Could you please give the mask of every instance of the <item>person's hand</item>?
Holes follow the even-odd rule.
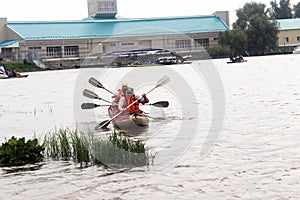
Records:
[[[150,102],[149,101],[149,100],[146,96],[146,94],[142,94],[142,96],[144,100],[143,99],[143,104]]]

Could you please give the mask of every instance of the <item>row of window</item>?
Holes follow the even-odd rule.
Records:
[[[115,3],[113,2],[99,2],[98,7],[98,11],[102,12],[109,11],[115,11]]]
[[[175,43],[176,48],[190,48],[191,46],[191,40],[176,40]],[[202,39],[195,39],[194,42],[194,46],[197,47],[204,47],[209,46],[209,38],[206,38]],[[132,46],[136,45],[132,42],[128,42],[124,43],[121,43],[122,46]],[[115,45],[117,44],[114,43],[110,44],[110,46],[117,46]]]
[[[178,48],[190,48],[191,46],[191,40],[176,40],[175,43],[175,47]],[[194,46],[197,47],[204,47],[209,46],[209,38],[206,38],[202,39],[195,39],[194,42]]]
[[[62,56],[62,47],[60,46],[54,46],[50,47],[46,47],[46,50],[47,56],[53,57]],[[79,56],[79,46],[64,46],[64,56]],[[41,47],[37,46],[33,46],[35,47],[28,47],[28,50],[31,51],[36,51],[41,50]]]
[[[289,37],[284,37],[284,42],[287,43],[289,42]],[[300,42],[300,36],[297,36],[296,40],[297,38],[297,42]]]
[[[58,57],[62,56],[62,47],[60,46],[52,46],[50,47],[46,47],[46,50],[47,56],[52,57]],[[79,46],[64,46],[64,52],[63,50],[64,56],[79,56]],[[175,43],[175,47],[178,48],[182,49],[183,48],[190,48],[191,46],[191,40],[176,40]],[[209,46],[209,39],[207,38],[203,39],[195,39],[194,42],[194,46],[197,47],[204,47]],[[31,51],[37,51],[41,50],[41,47],[39,46],[35,46],[31,47],[28,47],[28,50]],[[133,42],[127,42],[120,44],[123,46],[132,46],[136,44]],[[115,46],[115,44],[111,44],[111,46]]]

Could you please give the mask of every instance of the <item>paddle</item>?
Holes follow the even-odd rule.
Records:
[[[114,95],[116,95],[116,94],[107,89],[96,79],[92,77],[91,77],[88,82],[94,86],[105,90]]]
[[[97,107],[104,106],[111,106],[109,105],[101,105],[93,103],[83,103],[81,106],[82,109],[93,109]],[[149,105],[159,107],[167,107],[169,106],[169,102],[167,101],[159,101],[161,102],[157,102],[152,104],[146,104],[144,105]]]
[[[169,106],[169,102],[167,101],[158,101],[160,102],[156,102],[152,104],[151,103],[149,104],[144,104],[146,105],[150,105],[158,107],[164,107],[165,108]]]
[[[89,90],[85,89],[83,92],[83,95],[86,97],[93,99],[98,99],[111,104],[111,102],[107,100],[101,98],[96,94],[93,92]]]
[[[170,81],[170,78],[167,76],[163,76],[155,85],[153,88],[146,93],[144,94],[146,95],[148,94],[155,89],[162,86],[166,84]],[[106,122],[104,121],[100,123],[103,125],[99,126],[98,125],[94,128],[100,129],[106,126],[114,119],[120,115],[123,111],[120,111],[119,113],[114,116],[109,120],[106,120]],[[138,101],[143,98],[142,96],[136,100],[126,107],[125,110],[126,110],[133,105]]]
[[[110,105],[101,105],[93,103],[83,103],[81,106],[82,109],[93,109],[97,107],[104,106],[112,106]]]
[[[93,129],[97,130],[106,129],[110,122],[109,120],[106,120],[101,122]]]

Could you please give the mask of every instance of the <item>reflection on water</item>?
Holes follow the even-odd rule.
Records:
[[[43,163],[38,163],[36,164],[32,164],[23,166],[9,167],[1,167],[1,169],[2,169],[4,173],[5,171],[4,175],[5,174],[20,175],[25,172],[29,171],[33,171],[41,169],[41,167],[45,164]]]
[[[148,168],[137,168],[120,171],[100,166],[96,166],[80,169],[73,162],[53,161],[47,161],[38,166],[36,170],[15,171],[11,168],[0,168],[0,199],[111,199],[115,198],[126,199],[299,199],[300,156],[299,152],[300,140],[299,110],[300,104],[299,88],[300,80],[299,55],[283,55],[281,56],[249,57],[247,63],[226,65],[227,59],[214,60],[223,82],[226,98],[226,117],[222,133],[213,150],[205,157],[200,159],[199,154],[201,146],[206,138],[210,123],[212,110],[210,96],[205,85],[201,83],[191,84],[195,92],[197,101],[189,103],[198,109],[199,117],[187,114],[182,115],[182,109],[176,99],[171,98],[172,94],[162,92],[158,90],[149,95],[150,100],[156,101],[169,100],[170,106],[162,113],[156,113],[146,106],[142,107],[146,112],[150,112],[152,117],[167,117],[164,121],[151,119],[148,132],[142,134],[138,136],[144,140],[149,151],[154,153],[158,152],[156,156],[173,157],[172,153],[160,155],[161,149],[169,149],[173,139],[181,125],[191,123],[195,120],[199,120],[197,131],[198,135],[194,135],[193,142],[177,159],[175,163],[159,170],[152,170]],[[56,127],[77,127],[73,114],[73,88],[78,74],[78,70],[63,71],[39,72],[31,73],[27,79],[13,80],[0,80],[0,86],[2,90],[0,101],[0,121],[1,125],[0,142],[13,135],[31,137],[35,134],[38,137]],[[80,126],[93,127],[99,122],[107,118],[107,110],[100,108],[86,111],[83,115],[96,117],[86,118],[86,124],[81,123]],[[193,77],[188,66],[173,66],[185,76]],[[128,69],[112,69],[106,73],[112,72],[117,76]],[[184,129],[185,135],[177,136],[183,141],[189,137],[189,129]],[[103,98],[111,98],[104,91],[95,90]],[[105,85],[117,84],[117,80],[110,83],[107,79]],[[96,132],[98,136],[106,135],[106,132]],[[201,60],[199,66],[204,64]]]

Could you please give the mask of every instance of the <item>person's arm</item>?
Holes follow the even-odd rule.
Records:
[[[121,96],[119,95],[117,95],[113,101],[112,103],[113,105],[117,105],[120,100]]]
[[[121,97],[118,103],[118,108],[120,111],[124,111],[127,110],[123,108],[125,98],[123,97]]]
[[[140,103],[144,104],[149,102],[149,100],[146,95],[147,94],[142,94],[142,99],[139,100]],[[136,95],[136,99],[139,99],[141,97],[138,95]]]

